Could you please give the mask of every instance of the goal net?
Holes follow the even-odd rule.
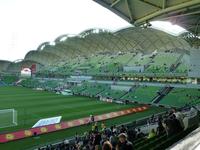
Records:
[[[0,110],[0,128],[10,127],[12,126],[16,126],[17,124],[17,111],[14,109],[2,109],[4,110]]]

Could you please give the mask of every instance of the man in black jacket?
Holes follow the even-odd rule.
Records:
[[[133,150],[133,144],[129,141],[127,139],[127,135],[125,133],[121,133],[118,137],[119,137],[119,142],[117,146],[116,150]]]

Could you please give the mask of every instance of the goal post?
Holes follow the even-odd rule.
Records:
[[[15,126],[17,125],[17,111],[14,109],[4,109],[0,110],[0,128],[3,128]]]

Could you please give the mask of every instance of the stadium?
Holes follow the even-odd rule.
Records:
[[[15,61],[0,60],[0,150],[105,150],[109,149],[124,150],[152,150],[171,149],[177,150],[200,149],[199,129],[200,117],[200,5],[200,0],[164,0],[160,1],[150,0],[92,0],[96,3],[112,12],[131,24],[132,26],[114,31],[98,28],[87,29],[76,35],[72,35],[65,33],[55,38],[53,42],[44,42],[38,46],[36,50],[29,51],[23,59]],[[168,21],[181,26],[188,31],[176,36],[164,31],[152,28],[151,21]]]

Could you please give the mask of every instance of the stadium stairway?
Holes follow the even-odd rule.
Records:
[[[146,70],[151,66],[152,60],[151,58],[151,61],[144,65],[144,70]]]
[[[101,95],[99,94],[103,92],[107,89],[104,89],[102,90],[95,95],[96,96]]]
[[[151,58],[149,62],[148,63],[144,65],[144,71],[148,69],[151,65],[153,61],[157,54],[155,54],[150,57]]]
[[[127,95],[129,92],[128,90],[127,92],[126,92],[122,95],[118,98],[120,99],[124,99],[122,98]]]
[[[123,65],[128,65],[131,60],[135,58],[134,57],[137,55],[133,55],[130,59],[128,59],[126,63]]]
[[[140,86],[136,84],[132,86],[130,90],[130,91],[126,91],[128,92],[124,92],[126,93],[122,95],[119,99],[122,99],[123,100],[126,95],[130,93],[129,92],[132,91],[130,92],[133,92]]]
[[[14,83],[17,84],[15,85],[19,85],[24,79],[20,79]]]
[[[170,72],[174,72],[178,67],[181,63],[180,64],[182,57],[183,59],[184,53],[183,53],[177,58],[176,62],[171,65],[169,69]]]
[[[158,94],[152,101],[152,103],[156,104],[160,102],[162,99],[163,98],[174,88],[172,87],[167,87],[169,86],[165,87],[161,88],[161,89],[158,93]]]

